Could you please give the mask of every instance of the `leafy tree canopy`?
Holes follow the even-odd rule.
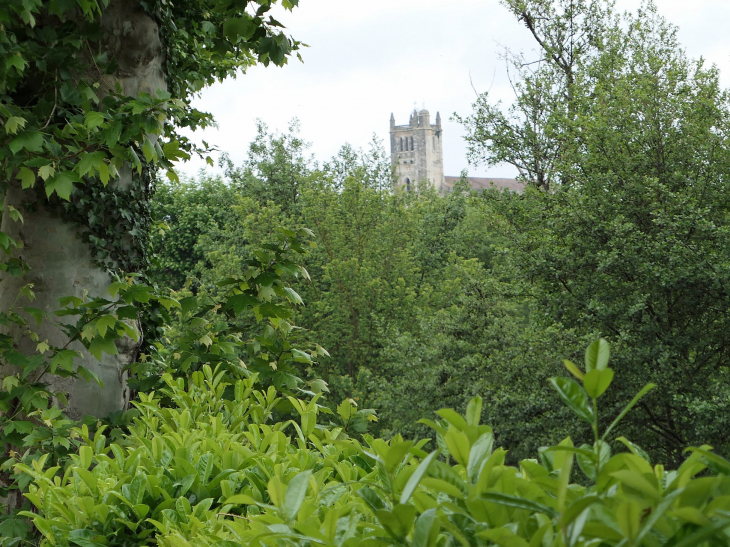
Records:
[[[627,394],[649,378],[660,386],[627,426],[632,435],[642,434],[648,447],[663,458],[679,458],[680,448],[703,437],[727,448],[726,387],[728,355],[727,290],[728,172],[730,158],[728,93],[719,86],[717,68],[688,58],[677,42],[675,28],[665,22],[651,2],[634,14],[616,17],[609,2],[504,2],[529,29],[538,43],[540,60],[527,66],[520,57],[514,58],[517,98],[506,112],[481,95],[473,115],[465,120],[473,160],[507,161],[517,166],[531,187],[522,197],[492,200],[493,210],[505,219],[516,274],[528,283],[539,313],[534,315],[545,328],[574,329],[583,336],[596,331],[615,342],[616,367],[624,372],[617,393]]]

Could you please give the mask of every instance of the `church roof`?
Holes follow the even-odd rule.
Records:
[[[512,192],[520,193],[524,192],[525,184],[514,179],[502,178],[488,178],[468,177],[467,180],[472,190],[483,190],[491,188],[502,190],[506,189]],[[445,193],[452,191],[455,182],[459,181],[461,177],[444,176]]]

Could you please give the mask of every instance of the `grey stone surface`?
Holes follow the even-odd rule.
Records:
[[[429,112],[425,109],[418,111],[414,110],[410,117],[408,125],[396,126],[394,117],[391,113],[390,129],[391,151],[391,161],[396,168],[398,188],[411,189],[418,183],[427,183],[442,193],[444,180],[441,118],[438,112],[436,116],[435,124],[431,124]]]
[[[478,191],[491,188],[499,190],[508,190],[512,192],[521,193],[524,191],[525,184],[515,179],[503,178],[489,178],[467,177],[470,188]],[[462,177],[446,176],[444,179],[444,193],[452,192],[454,184]]]

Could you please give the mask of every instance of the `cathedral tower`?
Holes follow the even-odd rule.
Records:
[[[441,118],[438,112],[436,116],[435,124],[431,124],[429,112],[424,109],[418,112],[414,109],[408,125],[396,126],[393,113],[390,120],[391,160],[396,169],[397,182],[396,187],[402,187],[407,191],[413,189],[417,183],[427,183],[441,193],[445,190],[444,181]]]

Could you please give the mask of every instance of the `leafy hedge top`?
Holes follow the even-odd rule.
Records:
[[[449,546],[552,547],[582,545],[649,546],[727,545],[730,540],[730,463],[703,447],[695,449],[678,469],[669,471],[661,465],[652,466],[639,447],[624,439],[628,452],[612,455],[608,444],[600,440],[592,447],[574,447],[569,438],[514,467],[504,464],[506,450],[494,446],[493,428],[479,423],[482,399],[472,399],[464,416],[448,409],[438,411],[440,422],[427,421],[437,435],[433,452],[423,451],[429,441],[405,441],[398,435],[389,442],[365,436],[363,443],[347,436],[340,425],[324,423],[317,397],[308,402],[282,397],[274,387],[258,390],[255,376],[227,385],[224,374],[206,366],[186,383],[167,374],[162,394],[174,404],[163,409],[156,394],[143,395],[137,406],[140,412],[125,440],[109,445],[101,430],[91,437],[84,426],[75,432],[85,441],[67,469],[45,468],[46,456],[30,465],[19,464],[16,469],[34,479],[29,496],[39,513],[25,513],[44,535],[44,545],[89,547],[103,545],[222,546],[324,545],[342,547],[394,545]],[[572,364],[566,366],[583,380],[583,387],[569,379],[558,380],[561,396],[578,415],[586,412],[582,404],[591,400],[594,414],[597,410],[596,400],[609,385],[607,344],[596,342],[587,352],[585,373]],[[284,404],[295,409],[299,419],[274,422],[275,408]],[[339,407],[340,417],[346,421],[353,408],[348,404]],[[576,459],[584,476],[574,483]],[[227,401],[222,395],[231,386],[235,395]]]

